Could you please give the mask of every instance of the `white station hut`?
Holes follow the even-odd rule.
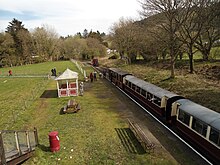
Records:
[[[60,76],[55,79],[57,82],[58,97],[77,96],[78,96],[78,73],[73,71],[69,69],[66,69]]]

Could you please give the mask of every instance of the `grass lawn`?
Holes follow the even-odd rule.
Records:
[[[50,81],[46,78],[21,78],[5,77],[0,79],[0,89],[1,97],[0,102],[2,114],[1,112],[2,117],[0,123],[0,129],[14,129],[21,128],[21,126],[29,120],[31,115],[26,115],[30,113],[30,106],[38,99],[45,89],[45,88]],[[26,65],[17,67],[7,68],[1,68],[0,71],[1,75],[7,75],[7,70],[11,69],[14,75],[32,75],[36,74],[41,75],[46,75],[51,74],[50,69],[56,67],[58,72],[62,72],[68,67],[71,69],[76,70],[76,68],[71,62],[67,61],[65,62],[51,62],[32,65]]]
[[[128,152],[123,144],[117,131],[128,128],[127,122],[123,120],[115,110],[116,107],[120,107],[120,101],[111,91],[109,87],[104,85],[101,80],[94,83],[85,83],[85,92],[83,97],[73,97],[81,104],[81,109],[78,113],[70,114],[60,115],[60,111],[70,98],[56,98],[56,83],[53,79],[37,78],[15,78],[9,77],[7,78],[0,78],[0,89],[1,97],[0,102],[2,114],[0,125],[0,129],[4,130],[8,129],[12,130],[33,129],[35,126],[38,130],[40,144],[37,148],[34,156],[23,164],[31,165],[34,164],[45,165],[49,164],[78,165],[87,164],[91,165],[104,164],[112,165],[119,164],[127,165],[142,164],[157,164],[161,165],[168,164],[178,164],[173,160],[167,159],[166,155],[162,153],[159,155],[144,153],[141,154]],[[50,74],[50,70],[55,67],[58,73],[64,71],[67,67],[72,70],[77,71],[76,67],[69,61],[63,62],[52,62],[11,68],[14,74]],[[59,131],[60,144],[61,148],[59,152],[55,153],[51,153],[49,149],[49,142],[48,137],[49,131]],[[9,68],[1,69],[1,73],[7,73]],[[50,97],[44,97],[43,93],[47,91]],[[122,131],[123,136],[129,136],[126,131]],[[87,74],[93,70],[90,68],[86,68]],[[82,81],[82,75],[80,75],[79,80]]]

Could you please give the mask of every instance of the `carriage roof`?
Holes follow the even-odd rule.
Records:
[[[124,75],[131,75],[131,73],[124,71],[121,70],[117,68],[109,68],[109,70],[114,72],[118,74],[123,76]]]
[[[161,88],[155,85],[145,81],[136,77],[131,75],[127,75],[124,79],[132,83],[133,84],[134,84],[142,89],[143,89],[148,92],[160,98],[164,97],[165,96],[169,98],[176,96],[178,95],[174,93]]]
[[[176,101],[176,103],[178,103],[180,105],[179,108],[180,109],[185,112],[191,115],[205,123],[209,125],[210,125],[218,130],[220,130],[220,113],[214,111],[210,109],[198,104],[191,101],[187,99],[181,99]]]

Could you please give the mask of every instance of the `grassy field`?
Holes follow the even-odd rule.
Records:
[[[19,128],[24,125],[27,121],[31,119],[27,114],[33,112],[29,110],[31,105],[36,101],[43,92],[50,81],[46,78],[21,78],[5,77],[0,79],[0,84],[1,82],[0,89],[1,97],[0,102],[2,114],[1,112],[2,117],[7,116],[1,119],[0,124],[0,129],[14,129]],[[69,61],[61,63],[59,62],[49,63],[45,63],[33,65],[27,65],[18,67],[14,67],[10,68],[14,75],[32,75],[36,74],[41,75],[46,75],[50,74],[51,68],[56,67],[58,72],[63,72],[67,66],[72,69],[77,69]],[[8,68],[1,68],[0,71],[1,75],[7,75]]]
[[[56,83],[53,79],[39,78],[17,78],[7,77],[5,78],[0,78],[0,89],[1,97],[0,101],[1,109],[1,114],[0,129],[5,130],[7,129],[12,130],[33,129],[34,126],[38,129],[39,139],[39,145],[36,150],[35,155],[24,164],[30,165],[34,164],[41,165],[53,164],[72,165],[79,165],[86,164],[93,165],[102,164],[111,165],[119,164],[123,165],[146,164],[159,164],[163,165],[178,164],[175,160],[168,159],[164,152],[159,155],[143,153],[139,154],[135,153],[131,153],[126,150],[117,131],[122,131],[123,136],[129,136],[124,130],[128,127],[127,122],[119,116],[115,109],[120,102],[107,86],[103,85],[101,81],[85,85],[85,93],[83,97],[73,97],[81,104],[81,109],[78,113],[70,114],[60,115],[60,111],[70,98],[57,98],[56,89]],[[19,75],[24,74],[30,75],[35,74],[41,74],[45,75],[50,74],[50,69],[56,67],[58,73],[64,71],[67,67],[77,72],[77,69],[70,61],[64,62],[51,62],[39,64],[16,67],[12,68],[13,74]],[[55,153],[50,153],[49,146],[48,133],[55,130],[59,132],[60,144],[61,148],[59,152]],[[7,74],[8,68],[0,69],[1,73]],[[85,68],[88,73],[92,71],[91,68]],[[78,80],[82,81],[83,79],[81,74]],[[103,94],[101,91],[105,91]]]

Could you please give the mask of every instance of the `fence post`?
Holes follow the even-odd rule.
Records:
[[[0,132],[0,164],[6,164],[6,160],[5,155],[4,147],[2,135],[2,132]]]
[[[86,78],[86,71],[84,69],[84,78]]]
[[[16,146],[19,153],[19,157],[21,154],[20,146],[19,143],[18,134],[15,130],[14,134],[15,133]]]
[[[80,66],[76,60],[71,59],[71,61],[75,64],[78,69],[84,76],[85,79],[86,77],[86,73],[84,69]]]
[[[26,140],[29,152],[30,151],[32,150],[30,143],[30,141],[28,131],[25,131],[26,136]]]
[[[39,142],[37,129],[38,128],[34,127],[34,133],[36,145],[39,145]]]

